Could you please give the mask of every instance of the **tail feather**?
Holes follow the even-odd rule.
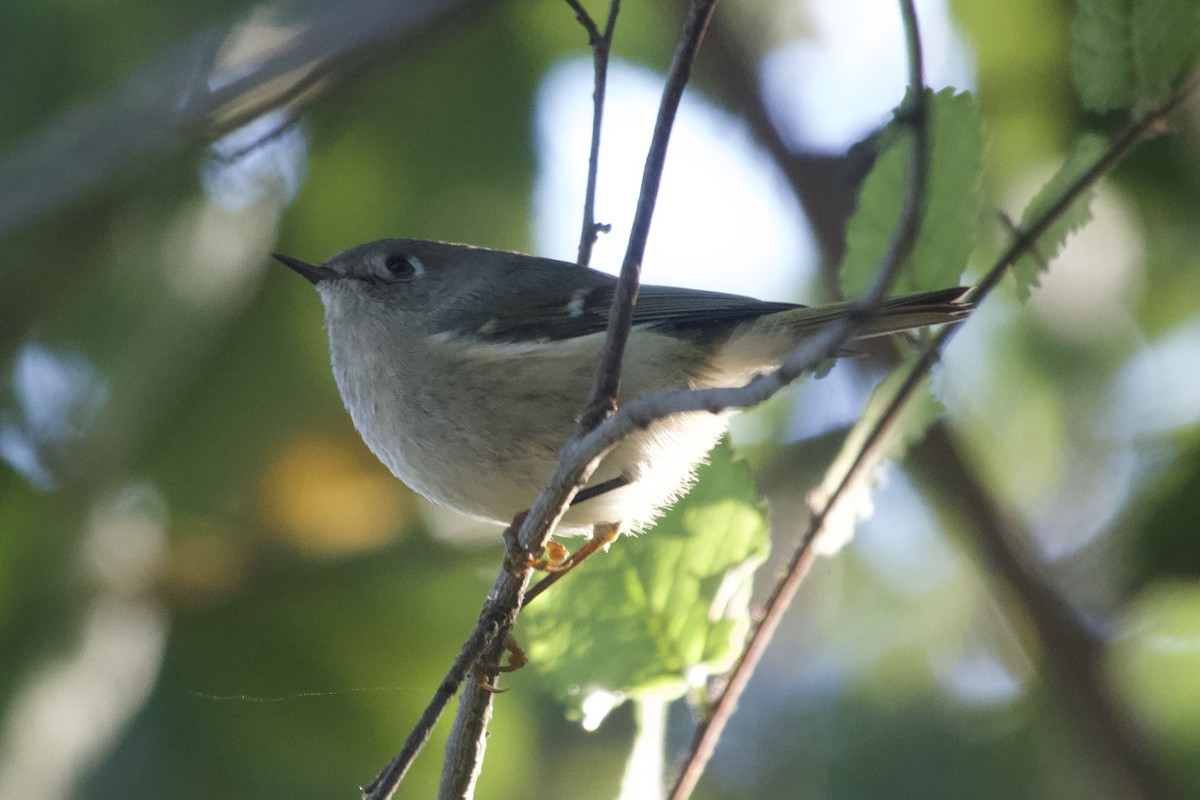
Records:
[[[800,307],[763,316],[740,327],[723,346],[718,356],[718,372],[736,381],[746,374],[775,366],[804,339],[812,335],[830,322],[846,314],[851,306],[849,301],[817,307]],[[851,342],[933,325],[956,323],[966,318],[974,308],[974,303],[964,299],[969,290],[966,286],[910,294],[888,299],[880,305],[875,315],[858,329]],[[851,349],[841,355],[854,354]]]
[[[969,290],[966,286],[954,288],[921,292],[888,299],[881,305],[877,314],[858,331],[854,339],[868,338],[933,325],[957,322],[966,318],[974,308],[974,303],[962,300]]]

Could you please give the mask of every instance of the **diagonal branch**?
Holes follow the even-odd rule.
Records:
[[[579,486],[587,480],[599,458],[617,442],[654,421],[673,414],[700,410],[712,412],[756,406],[833,355],[847,340],[870,311],[866,309],[838,319],[801,344],[777,370],[760,376],[741,388],[694,390],[668,390],[630,401],[586,433],[576,435],[562,450],[556,471],[522,523],[519,541],[526,552],[543,547],[552,529]],[[497,664],[506,634],[511,629],[529,578],[528,569],[513,575],[501,572],[480,615],[480,624],[463,650],[482,653],[477,663]],[[1003,271],[1088,184],[1071,188],[1070,197],[1057,204],[1032,225],[995,268]],[[397,763],[398,756],[366,790],[369,800],[389,798],[410,763]],[[1139,123],[1139,131],[1123,147],[1131,146],[1183,98],[1176,96],[1173,101]],[[936,349],[948,340],[949,331],[943,331],[911,372],[925,374],[935,360]],[[472,666],[470,657],[461,656],[442,686],[459,686]],[[439,693],[422,719],[436,718],[454,693]],[[468,679],[464,702],[482,690],[475,678]],[[895,404],[896,410],[903,406],[916,384],[915,378],[911,387],[900,390],[904,397]],[[1092,182],[1117,159],[1106,157]],[[896,411],[888,410],[878,424],[885,426]],[[428,732],[416,729],[410,737],[428,737]],[[803,547],[796,560],[805,560]]]
[[[785,575],[775,586],[764,608],[764,615],[752,634],[712,708],[710,716],[698,726],[685,763],[670,793],[671,800],[681,800],[690,796],[707,764],[741,695],[816,556],[815,544],[837,504],[867,472],[869,443],[864,444],[863,458],[856,460],[823,506],[812,516],[809,527],[792,557]],[[907,39],[909,71],[909,94],[897,120],[910,124],[912,154],[908,169],[906,194],[902,213],[874,283],[866,294],[852,305],[851,320],[869,318],[894,282],[899,270],[913,250],[919,235],[928,182],[928,111],[924,80],[922,51],[916,13],[912,0],[901,0],[900,5]]]
[[[659,112],[644,168],[641,188],[608,324],[606,341],[596,379],[586,408],[577,427],[576,435],[592,428],[616,408],[623,357],[632,322],[632,312],[640,286],[640,272],[665,162],[670,132],[701,41],[715,5],[715,0],[692,0],[660,103]]]
[[[880,456],[881,444],[956,330],[953,325],[938,332],[909,370],[895,395],[865,437],[858,453],[834,491],[815,512],[784,577],[775,587],[765,606],[762,619],[751,635],[745,650],[732,670],[721,693],[715,700],[709,718],[698,726],[688,756],[670,796],[674,800],[690,796],[738,700],[785,611],[816,557],[814,545],[839,501],[854,489]],[[1162,105],[1146,114],[1114,139],[1108,150],[1044,212],[1025,229],[1017,231],[1008,247],[969,296],[976,305],[990,293],[1020,256],[1036,247],[1037,241],[1072,204],[1115,166],[1137,143],[1162,129],[1164,120],[1200,85],[1200,78],[1182,84]],[[1139,765],[1134,765],[1130,771],[1137,776]]]
[[[632,323],[632,311],[639,288],[641,263],[647,241],[673,123],[707,24],[716,0],[692,0],[667,77],[649,150],[627,249],[614,299],[605,343],[592,391],[573,438],[579,438],[597,425],[615,408],[624,351]],[[490,715],[495,691],[477,676],[468,677],[447,748],[448,759],[438,800],[470,799],[486,746],[486,729],[480,721]],[[591,458],[573,482],[556,492],[557,508],[548,502],[540,514],[536,503],[522,526],[517,540],[525,552],[538,553],[544,548],[556,524],[578,488],[586,481],[599,458]],[[505,645],[505,640],[523,600],[529,577],[528,566],[516,577],[502,570],[497,583],[512,591],[503,593],[505,618],[511,620],[487,645],[478,663],[494,675]],[[607,62],[607,43],[596,51],[596,103],[593,121],[592,158],[589,168],[588,203],[594,196],[594,170],[598,156],[603,80]],[[611,36],[619,4],[613,0],[604,36]],[[594,239],[595,229],[586,210],[583,236]],[[588,29],[590,17],[583,11],[579,21]],[[537,528],[543,521],[551,524],[543,529]]]
[[[525,552],[541,552],[578,487],[585,483],[605,450],[633,429],[626,424],[611,441],[603,442],[604,430],[615,431],[616,425],[600,425],[614,408],[622,360],[631,322],[631,312],[638,290],[640,270],[673,121],[715,0],[693,0],[669,71],[644,172],[642,187],[610,321],[608,337],[588,406],[598,412],[586,411],[572,438],[562,452],[555,474],[521,523],[517,542]],[[460,703],[460,720],[482,719],[489,712],[494,696],[481,679],[468,675],[474,665],[487,666],[492,680],[530,578],[529,566],[511,572],[502,568],[482,610],[480,621],[399,753],[364,790],[366,800],[389,799],[432,733],[432,728],[459,686],[466,683]],[[458,754],[455,759],[476,772],[483,755],[484,736],[479,725],[458,724],[447,749]],[[470,797],[474,779],[457,774],[443,779],[443,796]],[[469,735],[474,737],[473,743],[463,740]]]

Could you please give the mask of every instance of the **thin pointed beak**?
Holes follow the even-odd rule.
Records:
[[[332,276],[332,272],[328,268],[314,266],[298,259],[276,253],[271,256],[281,263],[290,268],[313,284],[316,285]]]

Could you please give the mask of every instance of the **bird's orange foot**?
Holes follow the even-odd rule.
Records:
[[[489,668],[479,663],[475,664],[474,671],[475,677],[480,687],[489,693],[498,694],[509,690],[497,687],[493,682],[492,676],[519,670],[527,664],[529,660],[526,654],[513,637],[509,635],[504,642],[507,654],[507,663],[493,665]]]
[[[506,529],[503,534],[505,554],[504,565],[507,572],[516,578],[527,568],[548,572],[558,572],[568,560],[570,554],[564,546],[552,540],[546,545],[543,558],[536,557],[521,548],[518,538],[519,532],[528,512],[520,512]]]
[[[594,526],[592,537],[567,558],[563,560],[553,570],[548,570],[550,574],[540,582],[529,590],[526,595],[525,602],[529,601],[546,590],[555,582],[591,555],[600,550],[605,549],[617,538],[621,529],[621,523],[599,523]]]

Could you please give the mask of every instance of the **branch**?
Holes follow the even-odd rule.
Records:
[[[643,179],[626,253],[613,302],[605,345],[587,406],[581,416],[573,438],[581,437],[603,420],[615,408],[624,351],[632,323],[632,309],[638,292],[641,263],[655,206],[673,123],[708,21],[716,0],[693,0],[668,73],[643,174]],[[535,503],[518,536],[519,545],[524,552],[540,553],[547,543],[555,525],[579,487],[587,482],[602,452],[587,458],[582,470],[552,494],[557,502],[540,505]],[[483,757],[485,733],[471,720],[487,712],[494,700],[494,692],[473,676],[467,681],[447,751],[471,749],[477,759],[476,770]],[[488,645],[480,661],[481,665],[499,664],[509,627]],[[519,590],[511,595],[513,620],[525,601],[522,596],[528,582],[527,569],[520,580]],[[594,117],[593,148],[598,148],[600,114],[598,110]],[[471,796],[467,794],[446,793],[447,783],[443,781],[441,800]],[[607,34],[615,23],[616,7],[616,2],[610,8]],[[459,776],[455,785],[465,786],[467,782]],[[470,742],[459,743],[471,736]]]
[[[1063,193],[1062,197],[1037,220],[1024,230],[1017,228],[1007,249],[971,293],[971,300],[980,301],[997,285],[1017,258],[1027,252],[1037,255],[1037,240],[1069,207],[1081,195],[1112,169],[1133,147],[1144,139],[1162,132],[1166,118],[1178,108],[1200,85],[1200,73],[1196,73],[1178,87],[1162,105],[1148,112],[1115,138],[1107,151]]]
[[[447,745],[438,800],[454,800],[472,798],[481,769],[487,742],[487,726],[493,712],[494,692],[472,680],[463,695]],[[611,0],[605,28],[602,34],[591,16],[578,0],[566,0],[587,33],[594,64],[593,117],[582,225],[577,260],[581,266],[588,266],[599,231],[606,227],[595,223],[595,205],[600,143],[610,49],[621,0]],[[495,658],[499,658],[499,648],[504,642],[493,637],[487,640],[484,647]],[[479,664],[489,663],[489,658],[483,658]]]
[[[363,796],[372,800],[381,800],[391,797],[396,787],[427,742],[437,721],[448,703],[454,697],[470,669],[477,663],[488,644],[497,638],[498,632],[504,621],[496,619],[490,604],[485,604],[479,622],[457,657],[398,754],[383,768],[373,781],[362,788]]]
[[[710,716],[698,726],[685,763],[669,795],[672,800],[681,800],[690,796],[711,757],[737,702],[754,672],[779,623],[816,557],[815,544],[837,504],[868,472],[867,450],[875,445],[869,438],[862,451],[823,506],[812,515],[809,527],[792,557],[784,577],[776,584],[765,606],[763,617],[754,630],[711,710]],[[924,86],[922,53],[916,15],[912,0],[901,0],[901,10],[907,38],[909,71],[909,109],[897,117],[912,126],[912,152],[907,179],[907,190],[902,214],[874,283],[868,292],[851,306],[851,319],[868,317],[886,294],[913,248],[919,235],[928,179],[928,161],[927,98]]]
[[[468,691],[460,705],[454,726],[447,742],[442,774],[437,800],[468,800],[473,797],[477,780],[481,773],[488,732],[488,726],[493,715],[494,692],[486,691],[472,693]]]
[[[636,429],[625,413],[625,428],[614,434],[613,418],[596,428],[596,421],[604,421],[615,402],[622,358],[631,322],[631,310],[638,288],[640,268],[675,114],[715,0],[693,0],[667,77],[657,122],[646,162],[641,191],[611,315],[608,337],[587,408],[601,408],[600,414],[586,411],[568,444],[564,448],[554,475],[523,519],[517,539],[524,552],[541,552],[578,487],[587,482],[600,457],[614,442]],[[459,716],[481,717],[489,709],[493,695],[477,677],[466,677],[475,664],[489,668],[489,681],[493,683],[507,636],[521,607],[531,570],[525,565],[511,573],[502,567],[481,613],[479,623],[399,753],[364,790],[365,800],[389,799],[422,748],[455,689],[465,681]],[[464,740],[479,727],[465,724],[456,728],[447,749],[456,753],[474,752],[472,770],[476,771],[483,752],[481,735],[473,743]],[[457,774],[443,779],[443,789],[458,791],[472,784]],[[455,759],[460,763],[472,763],[469,759]],[[602,444],[605,435],[615,437]]]
[[[776,585],[764,608],[764,615],[714,703],[709,718],[698,726],[683,768],[670,796],[674,800],[690,796],[739,698],[791,600],[815,558],[814,545],[838,502],[856,486],[878,459],[882,442],[956,330],[954,325],[940,330],[909,370],[897,392],[865,438],[855,458],[835,490],[813,514],[807,529],[783,579]],[[1109,149],[1049,208],[1026,229],[1017,231],[1008,247],[968,298],[977,305],[986,297],[1023,253],[1034,250],[1038,238],[1082,195],[1087,191],[1142,139],[1160,130],[1166,117],[1178,107],[1200,82],[1195,78],[1184,84],[1161,106],[1148,113],[1115,138]],[[901,0],[907,9],[910,14],[911,0]]]
[[[576,434],[563,450],[554,474],[522,523],[519,538],[522,550],[540,551],[579,486],[586,482],[599,458],[619,440],[661,418],[690,411],[716,412],[759,405],[804,373],[833,356],[861,324],[869,309],[864,308],[838,319],[801,344],[777,370],[761,375],[743,387],[701,390],[667,390],[630,401],[585,434]],[[459,686],[471,668],[467,652],[483,652],[478,663],[497,664],[505,636],[510,631],[529,579],[529,570],[522,569],[515,575],[500,573],[481,614],[481,621],[441,686]],[[417,743],[406,763],[398,756],[366,790],[368,800],[387,799],[430,733],[422,728],[426,719],[436,720],[451,696],[439,691],[409,739]],[[1080,184],[1067,193],[1071,197],[1056,205],[1026,231],[1021,240],[1025,246],[1043,232],[1057,214],[1091,183]],[[936,350],[947,341],[951,329],[943,330],[911,372],[917,375],[927,372],[935,359]],[[915,386],[915,379],[906,383],[897,402],[880,421],[879,434],[869,437],[863,449],[870,448]],[[1180,97],[1142,121],[1141,133],[1130,141],[1130,145],[1179,102]],[[1015,246],[1003,259],[1005,269],[1023,249]],[[468,681],[468,692],[480,692],[477,680]],[[795,560],[804,561],[803,547]],[[635,273],[640,258],[633,260]],[[898,235],[895,240],[902,242],[906,237]]]
[[[641,267],[665,162],[670,133],[682,94],[689,79],[692,65],[715,4],[715,0],[692,0],[664,88],[654,131],[648,152],[637,206],[631,226],[630,235],[611,309],[605,346],[595,382],[585,410],[576,429],[576,435],[592,428],[615,408],[619,390],[622,361],[632,322],[632,311],[639,289]]]
[[[594,72],[593,119],[581,234],[578,248],[577,263],[584,267],[589,265],[593,248],[599,233],[609,227],[595,222],[595,202],[602,121],[606,89],[608,63],[616,20],[621,0],[611,0],[605,31],[601,33],[592,18],[578,0],[566,0],[575,11],[577,18],[588,33],[590,46],[593,51]]]

